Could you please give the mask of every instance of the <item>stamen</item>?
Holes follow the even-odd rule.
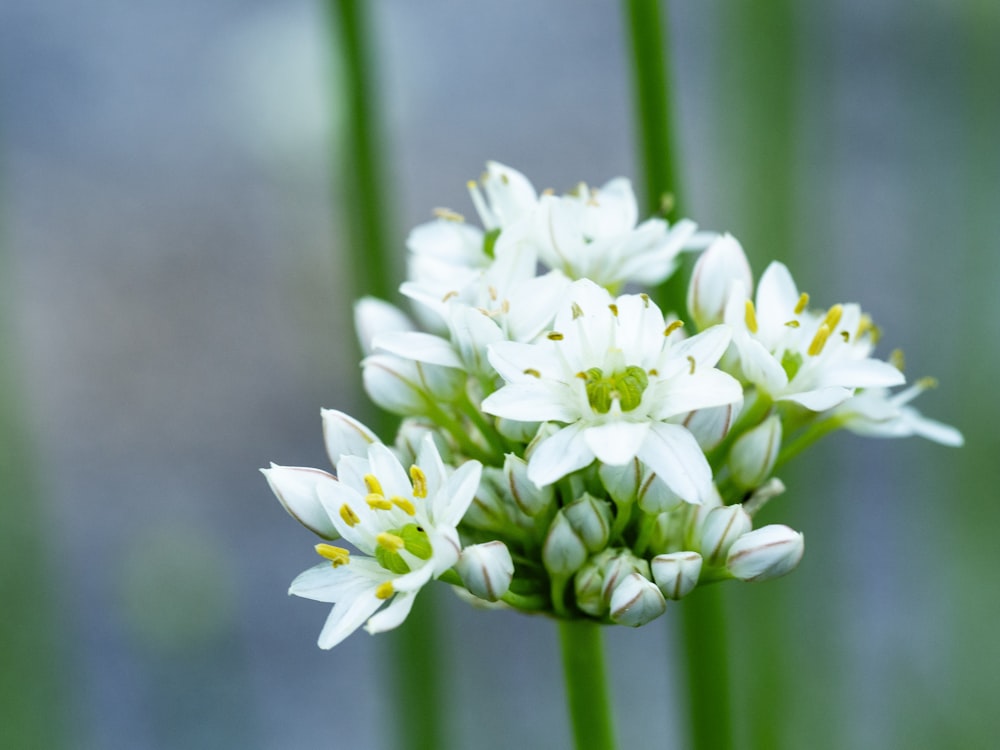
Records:
[[[808,356],[816,356],[821,353],[831,332],[829,327],[825,324],[821,324],[807,350]]]
[[[580,379],[587,380],[588,377],[586,373],[582,371],[581,371],[577,373],[576,372],[575,377]]]
[[[502,313],[509,314],[510,310],[510,302],[508,299],[504,299],[501,304],[500,308]]]
[[[471,191],[473,190],[477,190],[478,188],[477,182],[473,180],[469,180],[468,182],[467,180],[467,189]]]
[[[369,493],[380,495],[385,495],[378,479],[373,474],[369,473],[364,476],[364,481]]]
[[[916,382],[916,386],[923,390],[934,388],[938,387],[938,382],[936,378],[927,376],[921,378]]]
[[[905,359],[903,349],[894,349],[889,356],[889,363],[901,372],[905,371]]]
[[[405,544],[403,538],[395,534],[388,532],[381,532],[376,537],[376,541],[379,546],[390,552],[396,552],[400,549],[404,548]]]
[[[572,315],[574,320],[583,317],[584,313],[581,307],[574,301],[571,306]]]
[[[855,335],[857,339],[874,328],[873,320],[869,314],[863,313],[860,318],[858,328]]]
[[[439,207],[432,210],[434,215],[434,216],[441,219],[458,223],[464,223],[464,216],[450,209],[443,207]]]
[[[800,322],[797,320],[791,319],[793,320],[786,321],[784,325],[791,328],[796,329],[800,327]]]
[[[405,512],[406,514],[411,516],[415,515],[416,511],[414,504],[409,500],[400,496],[395,496],[391,498],[391,503]]]
[[[649,308],[650,300],[649,295],[645,293],[641,293],[640,296],[643,302],[645,308]]]
[[[655,368],[648,370],[648,374],[651,376],[658,376],[658,370]]]
[[[459,292],[455,290],[451,290],[442,297],[441,302],[444,303],[451,299],[451,298],[459,296]]]
[[[413,486],[413,493],[415,497],[422,498],[427,498],[427,482],[425,473],[416,465],[410,466],[410,475]]]
[[[745,307],[745,322],[749,331],[752,333],[757,333],[759,329],[753,302],[750,300],[746,300]]]
[[[523,371],[523,374],[529,375],[538,378],[542,377],[539,371],[533,368],[528,368]]]
[[[803,292],[800,296],[794,308],[794,313],[799,316],[806,308],[808,304],[809,300],[809,295]]]
[[[395,592],[391,581],[386,581],[378,586],[375,593],[376,598],[383,600],[390,598]]]
[[[348,526],[352,527],[360,523],[360,519],[350,506],[345,503],[340,508],[339,513],[341,517]]]
[[[560,341],[564,339],[564,335],[561,333],[553,331],[548,334],[547,337],[549,340],[556,341]]]
[[[680,320],[675,320],[666,327],[664,331],[664,336],[667,337],[671,335],[675,331],[683,327],[684,322]]]
[[[331,561],[335,568],[348,563],[350,554],[349,550],[329,544],[320,543],[315,545],[314,550],[321,556]]]
[[[839,333],[846,344],[850,341],[850,335],[848,331],[844,330]]]
[[[555,190],[553,188],[549,187],[549,188],[544,189],[541,194],[547,196],[551,196],[555,194]]]
[[[380,494],[375,494],[373,493],[366,496],[366,502],[370,508],[380,510],[391,510],[393,504]]]
[[[613,303],[608,306],[611,311],[615,317],[618,317],[618,308],[616,304]]]
[[[500,179],[502,183],[502,184],[507,185],[509,184],[509,179],[507,173],[501,173],[500,175]]]
[[[690,367],[689,374],[695,374],[696,366],[696,361],[694,357],[688,354],[687,359],[690,363]]]
[[[496,287],[491,284],[488,288],[488,292],[489,296],[492,301],[496,301],[498,298],[498,293]]]
[[[828,326],[831,332],[835,330],[842,317],[843,311],[843,306],[840,304],[836,304],[829,309],[823,323]]]

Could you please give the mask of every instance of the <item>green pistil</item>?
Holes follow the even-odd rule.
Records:
[[[782,354],[781,365],[790,381],[793,379],[801,367],[803,359],[800,353],[787,350]]]
[[[387,533],[398,536],[403,542],[403,548],[412,555],[423,560],[429,559],[432,555],[432,549],[427,532],[415,524],[409,524],[399,529],[391,530]],[[398,574],[404,574],[410,571],[410,566],[396,550],[380,545],[375,548],[375,557],[379,564],[385,569]]]
[[[590,368],[585,374],[587,396],[592,408],[598,413],[605,414],[610,411],[613,400],[618,399],[622,411],[630,411],[638,407],[641,402],[642,395],[648,384],[648,377],[646,372],[638,366],[629,366],[624,371],[605,376],[600,368]]]
[[[495,248],[496,242],[501,232],[500,228],[496,228],[487,232],[484,237],[483,248],[485,254],[491,259],[495,257]]]

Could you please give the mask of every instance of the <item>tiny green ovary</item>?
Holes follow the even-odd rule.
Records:
[[[401,539],[405,550],[417,558],[424,560],[429,559],[432,555],[432,549],[428,535],[424,530],[415,524],[408,524],[400,529],[390,530],[388,533]],[[382,567],[394,573],[403,574],[411,571],[410,566],[398,552],[380,544],[375,549],[375,558]]]
[[[622,411],[626,412],[637,408],[641,402],[642,395],[648,385],[648,375],[642,368],[633,365],[628,367],[623,371],[606,376],[600,368],[591,368],[586,371],[585,386],[589,403],[595,412],[602,414],[608,413],[614,400],[618,400]]]

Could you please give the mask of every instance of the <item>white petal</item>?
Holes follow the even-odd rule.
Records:
[[[433,504],[431,509],[432,519],[435,524],[447,527],[456,527],[461,520],[472,501],[478,488],[481,476],[482,466],[478,461],[471,460],[465,463],[453,472],[442,489],[433,499]]]
[[[788,320],[799,300],[799,293],[790,272],[784,264],[774,261],[767,268],[760,278],[756,298],[756,315],[761,329],[768,331],[780,329]]]
[[[824,386],[840,386],[848,388],[890,387],[903,384],[906,380],[902,373],[891,364],[876,359],[865,359],[861,360],[841,360],[821,368],[817,374],[817,385]]]
[[[591,452],[603,463],[616,466],[626,464],[635,458],[649,431],[649,422],[634,423],[621,421],[612,421],[602,425],[584,428],[583,436]]]
[[[813,411],[820,412],[834,407],[844,402],[852,396],[852,389],[837,387],[829,387],[781,396],[776,400],[786,400],[795,402]]]
[[[394,629],[403,623],[410,612],[418,592],[401,592],[393,597],[388,606],[370,617],[365,625],[365,629],[370,635]]]
[[[531,382],[539,377],[543,379],[558,379],[563,376],[563,366],[551,342],[535,344],[501,341],[490,345],[488,349],[488,358],[491,365],[507,382]],[[538,375],[528,374],[532,371]]]
[[[698,328],[703,329],[723,321],[728,296],[733,280],[740,281],[746,290],[752,290],[753,284],[752,272],[745,254],[740,244],[732,235],[724,234],[713,242],[699,258],[693,269],[687,297],[687,305]]]
[[[540,487],[550,484],[567,475],[590,464],[596,458],[587,445],[582,433],[583,427],[577,422],[560,430],[535,446],[529,458],[528,478]]]
[[[409,497],[413,491],[409,476],[390,449],[380,443],[369,447],[368,455],[371,473],[376,477],[381,485],[385,497],[400,496]]]
[[[379,442],[378,438],[367,426],[350,416],[340,411],[322,408],[321,413],[325,446],[332,465],[336,467],[342,455],[367,456],[367,447],[374,442]]]
[[[372,341],[372,345],[375,350],[386,352],[408,360],[413,360],[430,364],[462,369],[463,365],[461,360],[448,340],[434,335],[421,332],[395,332],[376,336]]]
[[[261,469],[273,492],[287,512],[304,526],[323,538],[334,539],[340,535],[320,501],[317,492],[317,484],[336,483],[337,479],[326,472],[316,469],[301,467],[282,467],[272,463],[271,469]]]
[[[354,318],[356,334],[362,349],[365,354],[371,353],[373,340],[375,336],[385,333],[397,331],[410,331],[415,328],[407,315],[393,305],[380,299],[368,296],[360,299],[354,304]]]
[[[681,374],[671,379],[654,381],[649,391],[650,414],[657,420],[664,420],[674,416],[696,410],[736,403],[743,399],[743,388],[734,377],[715,369],[707,369],[691,375]]]
[[[638,452],[638,456],[671,490],[688,503],[699,504],[706,487],[712,484],[711,468],[696,441],[689,431],[681,426],[657,422],[652,424],[650,433]]]
[[[570,388],[562,383],[535,379],[533,383],[511,383],[490,395],[482,403],[481,409],[488,414],[517,421],[549,421],[572,422],[580,417],[580,410]]]
[[[692,358],[696,369],[703,369],[715,366],[725,353],[732,338],[732,330],[730,326],[721,323],[682,341],[668,350],[669,361],[661,365],[661,374],[665,377],[670,377],[678,372],[690,369]]]
[[[377,598],[372,590],[351,599],[338,602],[333,608],[325,623],[318,640],[319,647],[323,649],[329,649],[337,645],[356,630],[382,605],[383,601]]]

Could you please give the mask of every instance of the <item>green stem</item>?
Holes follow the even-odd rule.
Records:
[[[508,446],[500,435],[487,420],[482,413],[472,402],[466,394],[462,399],[459,405],[462,411],[475,426],[483,437],[500,457],[504,456],[508,450]]]
[[[780,468],[788,461],[826,435],[841,428],[844,423],[843,417],[827,417],[812,424],[782,448],[777,459],[772,474]]]
[[[641,157],[646,209],[652,213],[661,213],[670,220],[680,215],[679,183],[670,93],[670,79],[664,39],[669,32],[660,11],[660,0],[625,0],[624,5],[632,54],[633,90],[638,146]],[[654,296],[661,309],[677,311],[684,318],[686,294],[686,274],[679,271],[656,290]]]
[[[611,708],[604,669],[601,625],[590,620],[570,620],[560,619],[559,626],[566,691],[576,750],[613,750],[615,746]]]
[[[720,590],[716,587],[700,587],[697,591],[685,599],[681,606],[686,665],[692,750],[726,750],[733,747],[727,635],[725,627],[725,613]]]

